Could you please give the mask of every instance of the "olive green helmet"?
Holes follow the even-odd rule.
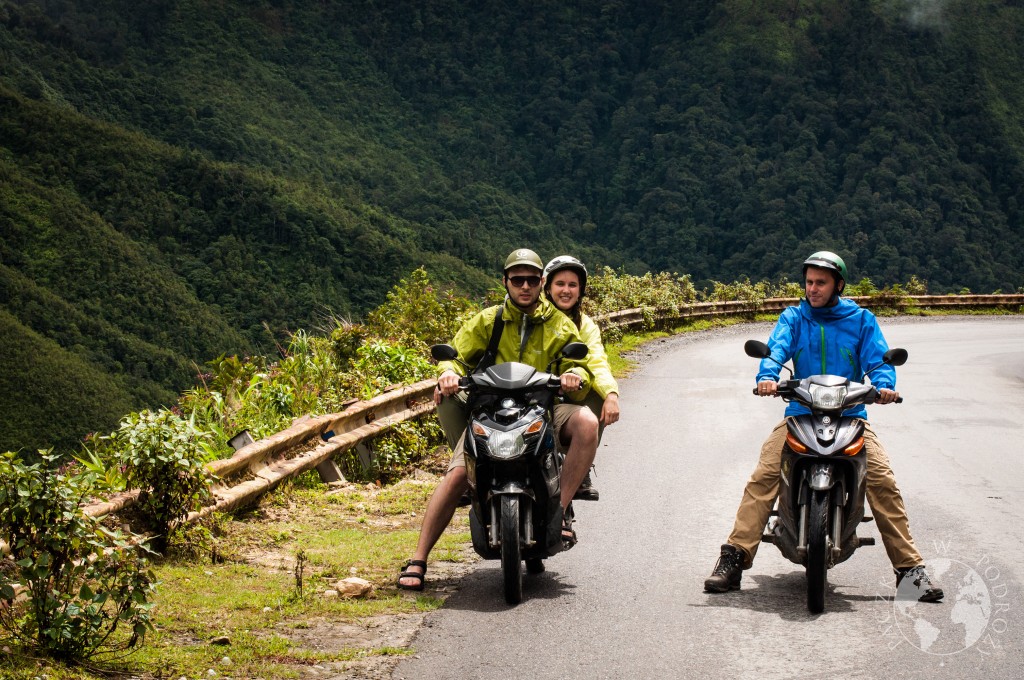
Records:
[[[833,252],[827,251],[818,251],[809,256],[804,262],[802,271],[805,277],[807,268],[812,266],[830,270],[836,275],[845,283],[848,277],[848,270],[842,258]]]

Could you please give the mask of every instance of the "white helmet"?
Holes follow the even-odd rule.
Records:
[[[569,255],[562,255],[554,258],[548,262],[543,271],[546,281],[545,290],[549,289],[552,275],[560,271],[568,269],[576,272],[579,278],[580,288],[580,297],[584,296],[586,288],[588,272],[585,266],[581,261],[574,257]]]

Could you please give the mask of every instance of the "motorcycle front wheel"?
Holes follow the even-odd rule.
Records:
[[[512,495],[501,495],[500,500],[500,525],[501,547],[501,561],[505,599],[508,604],[519,604],[522,600],[522,562],[520,538],[520,500],[518,496]]]
[[[816,491],[811,494],[808,520],[806,577],[807,581],[807,605],[810,613],[821,613],[825,607],[825,596],[827,584],[827,557],[829,549],[828,513],[829,509],[829,493],[825,491]]]

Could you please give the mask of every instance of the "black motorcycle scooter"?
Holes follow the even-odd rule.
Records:
[[[563,550],[562,530],[563,514],[560,503],[561,456],[556,447],[553,408],[561,386],[559,376],[517,362],[505,362],[460,378],[459,387],[467,392],[469,416],[465,445],[467,474],[471,496],[470,525],[473,548],[483,559],[501,559],[505,600],[511,605],[522,601],[523,560],[530,572],[543,571],[542,561]],[[584,358],[589,351],[585,343],[574,342],[566,345],[547,370],[562,358],[577,360]],[[457,361],[458,354],[454,347],[442,344],[431,346],[432,357],[439,361]]]
[[[781,484],[776,506],[761,541],[775,544],[788,560],[806,567],[808,610],[818,614],[824,610],[827,584],[827,570],[848,559],[859,546],[874,544],[874,538],[858,538],[856,531],[860,523],[872,520],[864,515],[866,464],[863,420],[841,415],[854,406],[874,403],[878,395],[876,387],[833,375],[813,375],[802,379],[779,381],[777,394],[787,401],[793,400],[809,408],[811,413],[786,418],[788,430],[781,460]],[[761,341],[749,340],[744,345],[745,354],[758,359],[771,358],[768,346]],[[883,365],[902,366],[909,356],[905,349],[892,348],[883,355]],[[882,364],[865,371],[865,378]]]

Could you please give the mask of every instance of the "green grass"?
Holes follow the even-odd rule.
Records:
[[[72,668],[44,660],[31,659],[11,640],[0,641],[12,650],[0,656],[0,677],[13,680],[31,680],[46,675],[52,680],[94,680],[113,672],[148,678],[206,677],[211,668],[222,677],[296,678],[305,666],[410,653],[404,649],[373,644],[335,643],[327,649],[311,648],[298,633],[313,626],[344,626],[391,615],[405,615],[434,610],[444,603],[439,597],[401,593],[393,586],[399,567],[414,552],[420,517],[436,483],[405,480],[382,490],[372,485],[334,490],[305,477],[266,496],[257,508],[235,517],[219,517],[209,529],[214,537],[207,540],[222,561],[211,564],[209,546],[192,550],[202,557],[192,560],[164,559],[153,568],[159,580],[154,615],[155,630],[130,657],[104,667]],[[459,512],[431,555],[432,561],[466,561],[469,539],[466,511]],[[323,594],[336,580],[354,575],[370,581],[375,588],[367,597],[353,599],[329,598]],[[218,636],[229,636],[230,646],[211,645]]]

